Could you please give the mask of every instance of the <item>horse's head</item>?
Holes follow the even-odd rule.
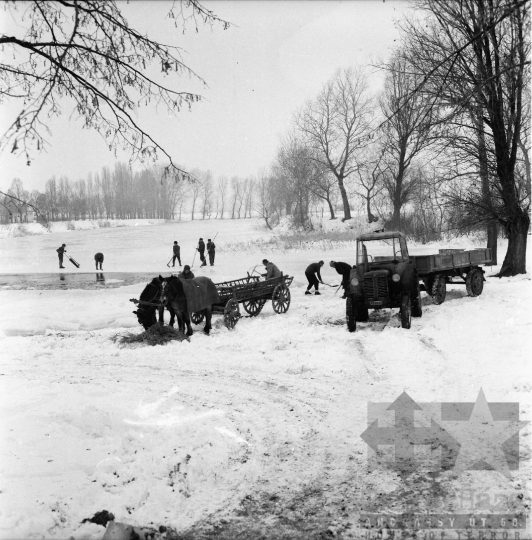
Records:
[[[180,279],[176,276],[173,275],[167,278],[162,278],[162,276],[159,276],[162,282],[162,289],[161,298],[162,302],[166,305],[170,302],[176,301],[184,297],[184,292],[182,283]]]

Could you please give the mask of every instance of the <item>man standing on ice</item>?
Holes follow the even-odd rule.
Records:
[[[305,292],[306,296],[311,294],[310,290],[314,285],[315,291],[315,295],[320,295],[319,288],[319,283],[323,283],[320,272],[321,267],[324,265],[324,261],[318,261],[320,262],[310,264],[305,271],[305,275],[309,283]]]
[[[63,263],[63,258],[64,254],[66,251],[65,246],[66,248],[66,244],[62,244],[62,246],[56,250],[58,254],[59,260],[59,267],[60,269],[64,268]]]
[[[202,262],[201,267],[205,266],[206,265],[206,261],[204,253],[205,253],[205,244],[202,237],[201,239],[200,237],[197,249],[200,255],[200,259]]]
[[[177,241],[174,241],[173,248],[172,268],[173,267],[175,267],[175,263],[176,259],[178,260],[179,264],[179,266],[181,266],[180,253],[180,246],[179,246]]]
[[[102,265],[104,260],[104,256],[101,252],[97,252],[94,257],[96,265],[96,270],[98,270],[98,265],[100,266],[99,270],[103,271]]]
[[[212,266],[214,265],[215,253],[215,243],[210,240],[212,239],[208,239],[207,246],[207,251],[209,258],[210,265]]]
[[[338,274],[342,275],[342,280],[341,284],[343,288],[344,292],[342,299],[345,299],[348,291],[349,285],[350,271],[351,273],[352,266],[344,262],[340,262],[330,261],[330,266],[336,270]]]

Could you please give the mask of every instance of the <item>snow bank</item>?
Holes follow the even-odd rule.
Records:
[[[106,219],[104,220],[78,220],[54,222],[50,222],[48,228],[45,227],[39,223],[18,224],[0,225],[0,238],[17,237],[55,233],[63,233],[71,231],[75,231],[88,230],[102,228],[128,227],[154,225],[167,222],[163,219],[138,219],[126,220]]]

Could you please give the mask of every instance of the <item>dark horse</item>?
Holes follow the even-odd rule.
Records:
[[[177,315],[179,330],[183,332],[187,328],[186,335],[191,336],[193,332],[190,322],[190,314],[194,312],[204,311],[206,320],[204,331],[208,335],[211,329],[212,304],[219,301],[217,290],[213,282],[207,277],[199,277],[189,280],[183,280],[175,276],[167,278],[163,278],[159,275],[159,279],[165,282],[163,289],[163,301],[166,307]]]
[[[137,315],[138,321],[146,330],[157,322],[157,311],[159,323],[164,323],[164,305],[162,302],[162,292],[163,278],[159,277],[160,278],[153,278],[151,282],[144,289],[140,296],[140,300],[138,304],[138,309],[132,312]],[[170,325],[173,326],[175,319],[175,314],[173,310],[169,309],[171,316]]]

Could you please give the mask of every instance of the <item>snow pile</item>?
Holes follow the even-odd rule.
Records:
[[[137,219],[127,220],[105,219],[103,220],[75,220],[69,221],[49,222],[48,228],[38,223],[33,223],[0,225],[0,238],[17,237],[32,235],[39,235],[51,233],[63,233],[71,231],[78,231],[102,228],[131,227],[153,225],[167,222],[163,219]]]
[[[18,224],[0,225],[0,239],[2,238],[15,237],[13,238],[33,235],[40,235],[49,233],[49,231],[39,223],[28,223],[24,224]]]

